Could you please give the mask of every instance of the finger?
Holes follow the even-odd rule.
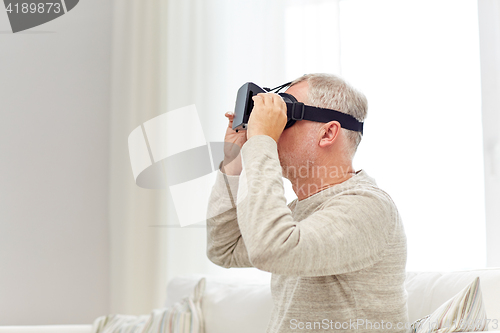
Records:
[[[255,94],[254,104],[265,105],[269,104],[270,103],[269,94],[267,93],[260,93],[256,95]]]
[[[252,98],[252,99],[254,102],[254,104],[258,104],[259,105],[264,103],[263,96],[265,94],[261,93],[260,94],[254,95]]]
[[[228,127],[231,127],[232,129],[233,119],[234,121],[234,116],[230,116],[226,114],[226,116],[228,119]]]
[[[281,109],[286,111],[286,104],[282,97],[280,95],[276,94],[275,99],[273,100],[275,105],[279,106]]]
[[[272,93],[267,93],[263,96],[264,98],[264,103],[270,105],[272,105],[273,104],[274,96],[276,94]]]
[[[280,109],[285,111],[286,113],[286,104],[281,96],[278,95],[277,94],[273,100],[273,104]]]

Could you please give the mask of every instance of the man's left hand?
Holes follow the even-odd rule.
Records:
[[[282,97],[274,93],[260,93],[252,97],[254,102],[254,106],[250,115],[248,123],[247,135],[247,139],[249,139],[253,136],[258,135],[267,135],[274,139],[277,142],[287,122],[287,109],[286,104],[283,100]]]

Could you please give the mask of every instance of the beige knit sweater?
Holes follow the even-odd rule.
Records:
[[[295,200],[287,206],[283,188],[281,166],[278,158],[276,142],[268,136],[260,135],[249,139],[242,148],[243,171],[241,176],[226,176],[219,171],[209,202],[208,216],[216,216],[207,219],[207,254],[211,261],[223,267],[254,267],[272,273],[271,288],[274,306],[266,333],[304,332],[408,332],[407,294],[404,287],[406,256],[406,237],[400,216],[391,198],[377,186],[374,180],[361,170],[345,182],[328,188],[300,201]]]

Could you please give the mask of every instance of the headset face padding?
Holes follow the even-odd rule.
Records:
[[[294,103],[298,102],[296,98],[293,95],[285,93],[279,93],[279,94],[283,99],[285,102],[286,103]],[[286,125],[284,129],[286,129],[290,127],[297,121],[290,118],[289,117]]]

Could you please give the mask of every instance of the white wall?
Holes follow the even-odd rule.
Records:
[[[71,11],[56,20],[24,32],[12,35],[4,7],[0,6],[0,263],[0,325],[72,323],[89,323],[98,316],[108,313],[109,306],[108,265],[108,159],[111,32],[112,1],[83,0]]]

